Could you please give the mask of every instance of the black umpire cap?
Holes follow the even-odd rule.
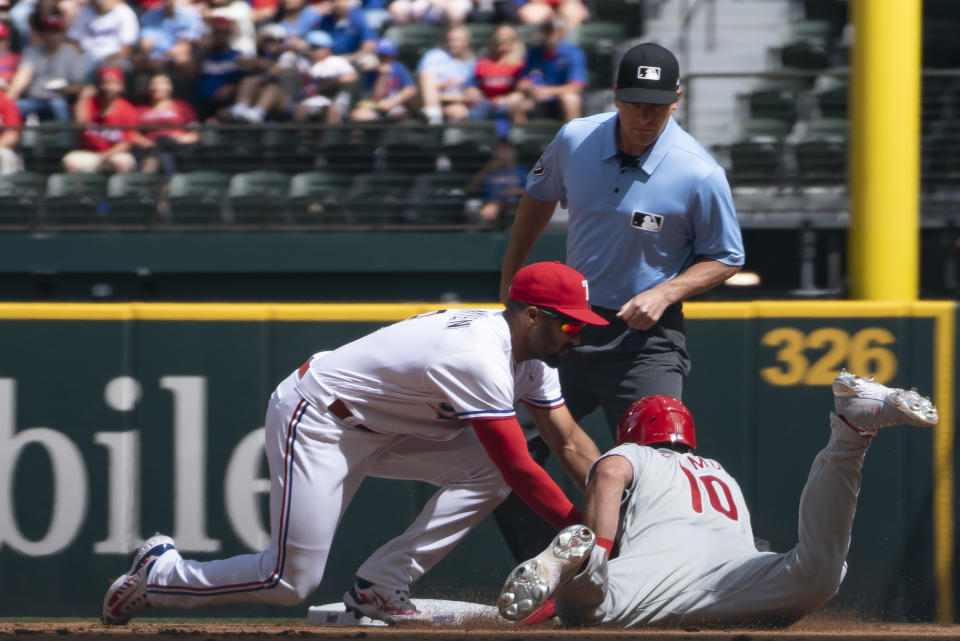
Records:
[[[626,102],[657,104],[672,104],[678,100],[677,90],[679,86],[679,65],[675,56],[667,49],[659,45],[651,43],[642,43],[632,48],[625,53],[619,65],[615,95],[616,99]]]

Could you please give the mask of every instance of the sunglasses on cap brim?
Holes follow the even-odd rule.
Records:
[[[576,320],[546,308],[541,307],[537,307],[538,310],[547,315],[561,321],[561,331],[570,336],[575,336],[581,332],[586,325],[586,321]]]

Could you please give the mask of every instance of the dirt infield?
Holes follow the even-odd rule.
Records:
[[[139,641],[203,640],[232,641],[278,641],[291,638],[313,638],[329,641],[364,639],[371,641],[516,641],[521,638],[539,641],[615,641],[620,639],[718,641],[797,641],[804,640],[829,641],[854,641],[908,639],[921,639],[925,641],[957,641],[960,637],[960,625],[867,623],[825,619],[808,619],[783,630],[747,630],[653,629],[639,630],[589,629],[566,629],[551,627],[524,628],[487,621],[466,624],[462,628],[408,625],[388,628],[360,627],[329,628],[289,620],[273,623],[218,622],[214,620],[195,622],[135,621],[126,626],[108,627],[92,621],[32,621],[0,622],[0,640],[19,639],[37,641],[81,639],[85,641],[119,641],[124,638]]]

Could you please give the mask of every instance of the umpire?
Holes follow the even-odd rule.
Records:
[[[656,393],[680,399],[690,363],[685,347],[682,301],[715,287],[740,270],[745,254],[729,186],[722,168],[699,143],[672,119],[683,91],[679,87],[679,65],[673,53],[657,44],[643,43],[628,50],[620,63],[615,88],[616,111],[573,120],[562,128],[530,172],[503,260],[500,297],[504,301],[513,275],[522,266],[560,201],[569,210],[566,261],[588,279],[593,310],[611,322],[609,326],[585,328],[578,346],[560,362],[559,373],[564,397],[575,420],[601,406],[611,433],[632,401]],[[540,550],[552,534],[544,527],[539,536],[527,536],[538,519],[512,496],[497,512],[497,520],[514,555],[521,560]],[[545,457],[549,450],[533,441],[530,448]]]

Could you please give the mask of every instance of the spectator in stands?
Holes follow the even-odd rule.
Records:
[[[358,80],[358,74],[348,60],[341,56],[333,55],[333,39],[324,31],[315,31],[308,34],[307,39],[310,48],[310,62],[305,75],[302,97],[294,112],[294,118],[298,121],[318,120],[328,124],[338,124],[349,107],[350,97],[346,87]]]
[[[192,147],[199,142],[200,134],[195,127],[198,123],[197,114],[187,102],[173,98],[173,82],[168,74],[158,73],[151,76],[147,89],[150,103],[139,110],[139,124],[145,128],[133,135],[133,144],[141,158],[140,167],[143,172],[154,173],[161,169],[169,176],[177,172],[177,158],[189,154]]]
[[[16,150],[20,137],[20,128],[22,124],[21,116],[13,100],[8,97],[4,91],[0,90],[0,174],[13,173],[22,170],[22,162]]]
[[[465,120],[469,113],[469,104],[479,98],[479,93],[474,89],[470,91],[474,81],[474,71],[475,57],[471,48],[470,32],[463,25],[448,28],[445,37],[444,46],[429,50],[422,57],[416,70],[417,81],[423,106],[422,112],[429,124],[436,125],[442,123],[444,119],[453,122]]]
[[[487,53],[475,63],[475,81],[481,97],[470,109],[470,118],[477,120],[494,120],[499,122],[514,123],[521,122],[525,117],[525,95],[518,89],[525,65],[524,48],[514,27],[508,24],[501,24],[492,33]]]
[[[485,226],[491,226],[502,220],[506,214],[514,212],[522,194],[526,181],[527,169],[518,165],[516,152],[512,144],[505,140],[501,140],[497,144],[490,160],[470,181],[467,187],[467,193],[481,193],[482,205],[478,213],[480,223]]]
[[[255,68],[258,63],[254,60],[244,58],[240,52],[230,46],[234,33],[234,22],[230,19],[220,15],[209,20],[210,33],[198,56],[195,71],[197,75],[195,107],[202,121],[215,116],[220,110],[224,110],[234,103],[237,86],[244,74],[244,69]]]
[[[519,86],[528,96],[526,108],[531,117],[544,118],[559,118],[565,122],[581,116],[582,108],[582,93],[588,83],[585,53],[582,49],[563,39],[564,29],[562,21],[556,20],[544,24],[541,29],[543,43],[530,48],[527,54],[524,77]]]
[[[104,125],[128,128],[124,129],[114,129],[95,127],[85,127],[82,132],[80,142],[81,149],[71,151],[64,156],[62,162],[65,172],[90,172],[103,171],[113,173],[128,173],[136,167],[136,161],[130,151],[136,132],[133,128],[139,120],[136,108],[122,97],[125,90],[125,78],[123,70],[116,67],[103,67],[98,72],[98,88],[87,87],[81,93],[74,108],[75,121],[80,125]]]
[[[229,111],[229,119],[252,123],[255,118],[250,118],[247,112],[257,101],[258,97],[267,84],[279,83],[290,96],[300,91],[300,80],[298,72],[301,62],[297,53],[285,50],[286,31],[283,26],[275,23],[269,23],[260,27],[257,50],[259,54],[249,62],[257,68],[245,70],[248,71],[239,82],[236,91],[236,101]]]
[[[518,5],[514,0],[475,0],[473,9],[468,18],[468,22],[475,23],[509,23],[513,24],[519,21],[517,13]]]
[[[207,4],[203,14],[205,19],[209,20],[215,17],[226,17],[233,21],[234,25],[233,38],[229,46],[238,51],[246,58],[253,58],[257,56],[256,30],[253,10],[247,0],[207,0]]]
[[[6,22],[0,22],[0,90],[6,91],[9,87],[21,60],[21,55],[12,49],[12,39],[13,33],[11,28]]]
[[[473,2],[469,0],[394,0],[388,7],[393,24],[424,23],[437,23],[451,25],[463,24],[473,9]]]
[[[121,0],[91,0],[91,4],[82,7],[67,31],[67,38],[77,43],[96,67],[114,66],[123,69],[129,68],[132,49],[137,42],[139,34],[139,22],[133,10]]]
[[[387,38],[381,38],[376,45],[376,52],[379,64],[375,70],[364,72],[364,94],[350,115],[352,121],[373,121],[383,119],[398,120],[411,117],[413,110],[410,106],[417,96],[417,89],[407,68],[396,59],[398,51],[395,43]]]
[[[329,123],[338,123],[349,104],[349,95],[344,92],[344,87],[358,79],[355,69],[344,57],[332,55],[332,37],[324,31],[315,30],[307,34],[306,41],[310,48],[308,61],[293,59],[290,63],[287,51],[257,86],[244,81],[239,88],[237,103],[230,110],[231,117],[239,121],[259,123],[270,117],[280,117],[292,114],[297,121],[318,120]],[[293,93],[284,87],[283,78],[289,75],[302,76],[302,88]]]
[[[283,26],[288,34],[287,47],[302,53],[307,49],[305,38],[307,33],[320,28],[321,21],[324,17],[319,10],[312,6],[307,4],[306,0],[281,0],[274,21]]]
[[[24,51],[22,61],[11,83],[9,94],[16,101],[21,115],[36,114],[40,120],[51,119],[58,122],[69,122],[72,118],[70,102],[84,87],[85,75],[89,65],[88,59],[73,46],[65,42],[65,33],[63,19],[57,15],[49,15],[34,26],[40,44],[28,46]]]
[[[140,39],[135,58],[135,65],[138,69],[151,70],[163,69],[171,66],[182,69],[192,62],[194,48],[203,36],[205,28],[201,14],[189,4],[188,0],[163,0],[162,5],[143,14],[140,19]]]
[[[569,27],[579,27],[589,19],[589,11],[582,0],[527,0],[518,10],[518,19],[524,24],[541,25],[556,20],[561,20]]]
[[[347,57],[351,62],[360,60],[365,57],[372,59],[376,44],[376,33],[369,27],[362,11],[354,6],[353,0],[326,0],[331,3],[329,12],[323,16],[318,28],[331,34],[333,41],[333,53],[338,55]]]

